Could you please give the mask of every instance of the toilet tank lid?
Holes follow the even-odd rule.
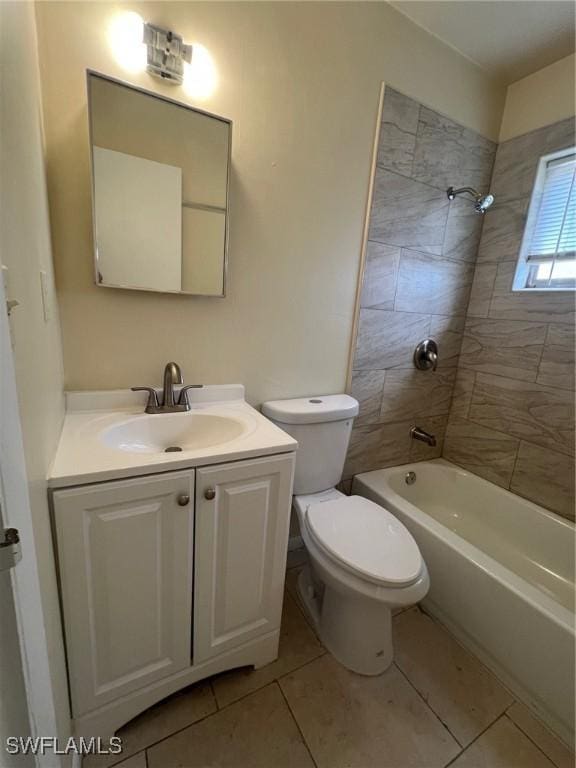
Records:
[[[359,409],[358,401],[348,395],[341,394],[339,395],[322,395],[284,400],[269,401],[262,404],[262,413],[269,418],[277,422],[288,424],[295,424],[318,423],[344,420],[355,417],[358,413]]]

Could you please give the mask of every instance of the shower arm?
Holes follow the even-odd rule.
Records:
[[[452,186],[447,189],[447,195],[449,200],[453,200],[456,196],[463,193],[467,193],[471,195],[477,201],[483,196],[476,191],[476,190],[470,187],[466,187],[455,189]]]

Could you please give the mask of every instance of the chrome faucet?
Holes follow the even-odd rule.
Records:
[[[432,447],[436,447],[436,437],[417,426],[413,426],[410,430],[410,435],[411,439],[423,442]]]
[[[175,400],[174,385],[178,385],[183,383],[183,379],[180,367],[174,362],[170,362],[166,364],[164,371],[162,404],[159,402],[157,390],[152,387],[131,387],[132,391],[147,391],[149,394],[148,402],[144,412],[151,414],[155,414],[181,412],[190,410],[190,406],[187,395],[189,389],[202,387],[204,385],[189,385],[183,386],[180,390],[177,403]]]
[[[171,408],[175,405],[174,398],[174,385],[183,383],[182,373],[180,367],[174,362],[170,362],[165,365],[163,380],[163,404],[164,408]]]

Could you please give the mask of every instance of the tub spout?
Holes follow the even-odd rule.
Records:
[[[417,426],[413,426],[410,430],[410,435],[413,440],[417,440],[425,443],[431,447],[436,447],[436,440],[435,436],[427,432],[421,428]]]

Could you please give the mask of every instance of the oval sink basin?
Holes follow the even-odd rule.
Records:
[[[188,412],[183,414],[144,415],[110,427],[101,433],[101,439],[109,448],[132,453],[157,453],[185,451],[193,451],[229,442],[250,431],[248,426],[240,420],[226,416]]]

